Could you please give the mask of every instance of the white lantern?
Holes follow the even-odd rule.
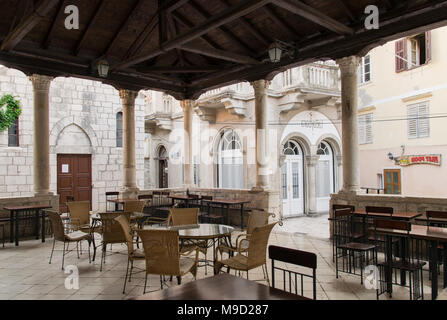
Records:
[[[282,50],[281,45],[277,42],[275,42],[271,44],[268,51],[269,53],[270,60],[272,63],[276,63],[280,61],[281,60]]]
[[[106,78],[108,74],[109,68],[109,63],[105,60],[100,60],[98,63],[97,67],[98,69],[98,73],[100,77]]]

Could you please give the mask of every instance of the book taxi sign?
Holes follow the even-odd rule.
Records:
[[[441,155],[439,154],[432,154],[430,155],[409,155],[401,156],[397,158],[395,158],[395,161],[396,165],[405,166],[413,165],[418,164],[424,164],[440,166],[441,164]]]

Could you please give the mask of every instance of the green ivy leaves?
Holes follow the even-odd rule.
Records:
[[[0,97],[0,132],[2,132],[9,128],[20,115],[21,113],[20,102],[11,95],[7,94]]]

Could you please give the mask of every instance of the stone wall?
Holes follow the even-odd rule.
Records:
[[[50,169],[51,174],[50,187],[52,192],[57,193],[57,154],[92,154],[92,201],[93,209],[105,210],[105,191],[119,191],[122,184],[122,148],[116,147],[116,113],[122,110],[121,102],[118,91],[111,86],[89,80],[60,77],[53,79],[50,90]],[[32,85],[27,76],[19,71],[0,66],[0,95],[8,93],[16,96],[21,100],[22,112],[19,122],[20,147],[8,147],[7,131],[0,133],[0,198],[33,196],[33,92]],[[145,103],[141,92],[135,105],[136,166],[137,186],[144,189],[144,117]]]

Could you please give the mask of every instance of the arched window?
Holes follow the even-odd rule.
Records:
[[[230,188],[239,189],[243,188],[244,182],[243,160],[242,145],[240,139],[236,133],[231,129],[226,129],[221,134],[218,149],[218,187],[223,188]]]
[[[331,147],[328,143],[323,141],[319,144],[318,148],[317,153],[320,157],[317,166],[317,190],[316,194],[317,198],[317,209],[319,207],[323,208],[319,211],[325,211],[329,202],[330,194],[334,192],[334,186],[333,153]],[[322,202],[321,206],[320,206],[318,202]],[[318,200],[321,199],[321,201]]]
[[[122,112],[118,112],[116,115],[116,146],[118,147],[122,147],[123,145],[123,116]]]
[[[284,145],[283,154],[286,155],[300,155],[300,152],[298,144],[293,141],[289,141]]]
[[[326,143],[322,142],[323,143],[320,143],[317,151],[317,155],[331,155],[331,152],[329,148],[330,148]]]
[[[284,145],[282,153],[285,157],[281,170],[281,194],[283,202],[283,217],[291,217],[300,215],[304,213],[304,182],[303,159],[303,152],[299,144],[296,141],[290,140]]]

